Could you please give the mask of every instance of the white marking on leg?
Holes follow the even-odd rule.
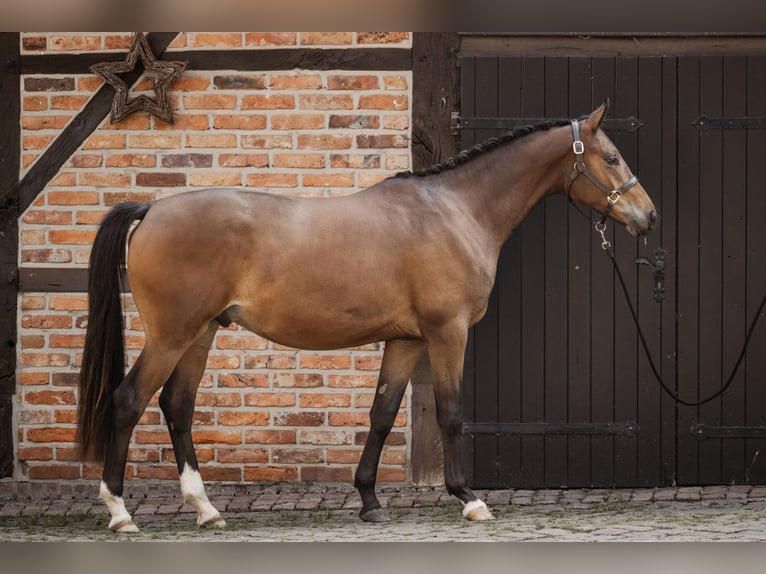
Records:
[[[381,385],[378,391],[379,395],[384,395],[387,389],[387,387],[388,385],[384,383],[385,384]]]
[[[463,515],[466,519],[474,521],[490,520],[494,520],[495,518],[489,510],[484,502],[477,499],[478,500],[471,501],[465,504],[463,510]]]
[[[198,512],[197,524],[201,526],[206,526],[225,527],[225,521],[221,519],[219,511],[210,503],[205,491],[203,483],[199,472],[193,469],[186,463],[180,477],[181,490],[184,500],[193,506]]]
[[[139,532],[126,508],[122,497],[112,494],[107,485],[101,480],[99,497],[104,501],[111,515],[109,527],[113,532]]]

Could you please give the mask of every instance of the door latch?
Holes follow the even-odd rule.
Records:
[[[640,257],[636,259],[636,265],[645,265],[651,268],[654,273],[654,280],[655,284],[654,291],[654,299],[659,303],[663,302],[665,295],[664,281],[665,279],[665,263],[664,258],[667,250],[662,247],[658,247],[654,252],[654,262],[644,257]]]

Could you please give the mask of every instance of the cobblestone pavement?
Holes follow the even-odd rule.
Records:
[[[194,510],[181,499],[177,483],[127,485],[126,503],[142,533],[133,535],[114,535],[107,530],[108,516],[104,506],[97,498],[97,484],[0,483],[0,541],[186,540],[235,541],[646,541],[765,541],[766,533],[766,486],[719,486],[647,489],[500,490],[478,491],[498,520],[475,524],[462,519],[460,504],[442,488],[414,487],[380,487],[380,500],[392,520],[383,524],[365,524],[358,519],[359,497],[350,485],[277,485],[273,486],[211,485],[207,488],[212,502],[222,513],[229,526],[222,530],[197,529]]]

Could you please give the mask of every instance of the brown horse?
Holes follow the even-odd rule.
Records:
[[[526,128],[480,145],[441,165],[416,173],[399,174],[357,194],[331,199],[299,199],[234,189],[198,190],[146,204],[126,203],[113,208],[98,231],[90,260],[89,315],[80,386],[78,439],[83,457],[105,461],[100,493],[111,514],[110,529],[121,532],[137,530],[122,500],[123,478],[131,432],[155,392],[163,387],[159,401],[171,435],[184,498],[197,508],[199,525],[224,526],[224,522],[205,494],[190,434],[196,393],[217,327],[234,322],[276,342],[296,348],[332,349],[385,340],[385,349],[371,416],[371,427],[354,480],[362,499],[361,519],[372,522],[386,519],[375,494],[376,472],[383,444],[390,430],[417,359],[427,348],[443,442],[446,488],[464,504],[463,516],[474,521],[494,518],[467,486],[461,461],[462,405],[460,387],[468,329],[483,317],[493,285],[501,246],[535,205],[548,195],[559,191],[623,224],[633,237],[647,233],[656,221],[655,207],[600,126],[607,109],[607,102],[580,122],[552,122]],[[119,288],[127,264],[130,285],[145,331],[145,348],[125,377]],[[126,257],[126,237],[135,220],[142,220],[132,233]]]

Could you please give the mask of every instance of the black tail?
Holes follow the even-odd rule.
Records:
[[[131,224],[138,219],[143,219],[150,207],[148,203],[140,204],[127,202],[115,206],[103,221],[95,238],[89,262],[88,295],[89,311],[79,386],[78,429],[77,439],[80,457],[86,460],[103,461],[106,449],[111,441],[113,418],[112,393],[125,376],[125,357],[123,333],[124,328],[120,294],[126,271],[126,240]]]

